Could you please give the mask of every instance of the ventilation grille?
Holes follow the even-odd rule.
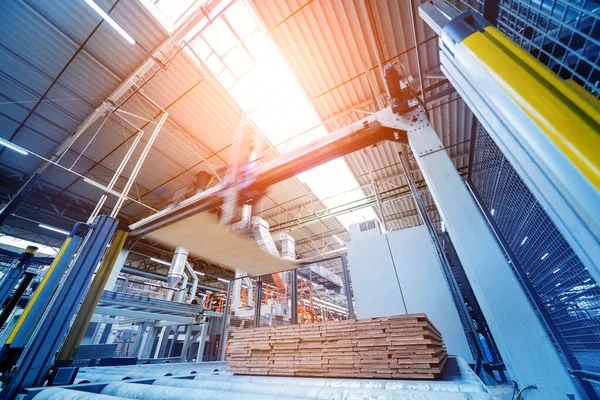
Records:
[[[361,222],[359,226],[361,232],[377,229],[376,221],[374,220],[368,220],[370,221]]]

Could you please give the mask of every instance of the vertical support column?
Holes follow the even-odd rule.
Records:
[[[190,345],[192,326],[191,324],[186,326],[185,332],[185,336],[180,358],[181,361],[184,362],[188,361],[187,354],[188,356],[189,347]]]
[[[232,286],[233,286],[231,280],[228,283],[228,288],[225,303],[223,309],[223,315],[219,346],[217,357],[217,361],[223,361],[225,358],[227,340],[229,319],[229,314]]]
[[[35,276],[34,273],[25,272],[25,273],[13,295],[5,306],[0,314],[0,331],[8,319],[10,315],[15,308],[19,302],[22,296]]]
[[[351,292],[349,275],[347,262],[346,255],[342,253],[341,257],[342,269],[344,280],[345,294],[347,299],[348,311],[348,319],[354,319],[355,317],[354,306]]]
[[[290,271],[291,279],[290,278],[291,294],[291,305],[290,309],[291,317],[291,324],[298,324],[298,289],[297,274],[297,270],[295,269]]]
[[[56,358],[55,363],[56,366],[65,366],[70,365],[73,360],[82,341],[96,307],[99,301],[107,281],[120,254],[128,234],[127,230],[118,230],[112,239],[111,244],[102,262],[80,307],[76,317],[62,346]]]
[[[253,327],[256,328],[260,326],[261,311],[262,301],[262,279],[259,277],[256,281],[256,289],[254,304],[255,309],[254,310],[254,323]]]
[[[176,325],[173,331],[173,338],[170,344],[169,349],[166,355],[169,358],[174,357],[175,345],[177,343],[179,336],[181,325]]]
[[[37,250],[37,247],[33,246],[28,246],[11,265],[9,271],[2,277],[2,281],[0,283],[0,307],[4,304],[19,281],[25,272],[27,266]]]
[[[206,338],[208,331],[208,329],[209,319],[205,319],[202,325],[201,332],[199,340],[199,343],[198,350],[196,358],[196,362],[202,362],[203,360],[204,351],[206,342]]]
[[[125,264],[126,261],[129,254],[129,249],[122,248],[120,252],[110,274],[104,289],[105,290],[113,291],[115,285],[122,268]]]
[[[508,263],[494,236],[444,148],[440,140],[422,111],[418,110],[407,116],[411,123],[408,135],[411,148],[457,252],[511,376],[522,387],[532,384],[537,385],[537,389],[527,392],[527,399],[580,398],[578,387],[565,368],[543,326]]]
[[[483,350],[480,342],[477,336],[476,330],[454,276],[438,235],[430,219],[420,194],[415,183],[411,173],[407,155],[400,153],[399,156],[405,177],[409,185],[415,202],[422,220],[429,233],[432,242],[434,246],[441,270],[444,276],[462,324],[465,335],[474,359],[477,363],[481,362]]]

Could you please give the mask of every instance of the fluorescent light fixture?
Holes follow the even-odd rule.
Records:
[[[150,260],[157,263],[168,266],[172,265],[170,264],[172,263],[168,262],[152,257],[151,256]]]
[[[523,246],[526,242],[528,240],[528,236],[525,236],[522,241],[520,245]]]
[[[105,186],[100,183],[90,179],[84,177],[84,182],[85,182],[103,191],[103,192],[111,194],[117,197],[121,197],[121,193],[118,192]],[[125,197],[126,200],[131,200],[127,197]]]
[[[229,283],[229,281],[221,278],[217,278],[218,280],[225,283]]]
[[[554,286],[557,287],[561,285],[560,281],[559,283],[558,283]]]
[[[19,146],[18,146],[7,140],[3,139],[0,138],[0,145],[10,149],[23,155],[27,155],[28,153],[27,151]]]
[[[346,243],[338,237],[338,236],[334,234],[334,235],[331,236],[341,245],[344,246],[346,246]]]
[[[205,273],[197,271],[193,271],[196,273],[195,274],[203,276],[205,276]]]
[[[558,268],[552,272],[554,274],[560,271],[560,268]]]
[[[587,282],[591,281],[591,278],[589,278],[585,280],[584,279],[583,283],[587,283]]]
[[[111,17],[99,6],[92,0],[85,0],[86,3],[107,22],[124,38],[132,45],[135,45],[135,41],[116,21]]]
[[[545,260],[549,255],[549,253],[545,253],[541,258],[541,260]]]
[[[495,214],[495,209],[491,209],[491,215],[494,216]]]
[[[59,233],[66,235],[70,234],[69,233],[69,231],[68,231],[51,226],[44,224],[39,224],[39,227],[45,229]]]
[[[445,227],[445,223],[442,219],[441,224],[441,228],[442,232],[445,232],[446,231]]]

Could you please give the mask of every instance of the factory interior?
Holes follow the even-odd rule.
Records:
[[[294,399],[600,400],[600,0],[1,0],[0,9],[0,399]]]

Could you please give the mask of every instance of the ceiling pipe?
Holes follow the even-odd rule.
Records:
[[[188,300],[187,303],[191,303],[194,299],[196,296],[197,289],[199,280],[197,275],[193,269],[193,268],[189,262],[190,261],[186,261],[185,265],[187,270],[189,273],[192,279],[192,288],[191,295]]]

